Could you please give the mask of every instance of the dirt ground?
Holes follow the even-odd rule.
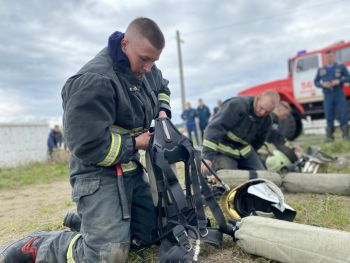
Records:
[[[39,227],[48,229],[58,224],[57,222],[60,217],[63,221],[64,216],[68,210],[74,209],[74,204],[70,201],[71,197],[71,189],[68,181],[66,182],[58,182],[42,185],[33,185],[29,187],[11,190],[0,190],[0,198],[1,202],[0,209],[0,245],[3,245],[11,241],[15,240]]]

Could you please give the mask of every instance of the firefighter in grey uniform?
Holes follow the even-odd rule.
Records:
[[[149,185],[143,176],[143,171],[139,161],[138,149],[148,149],[150,135],[148,131],[153,118],[170,116],[168,82],[162,78],[161,73],[153,63],[158,60],[164,45],[164,37],[158,26],[149,18],[137,18],[129,24],[125,34],[117,32],[110,36],[108,46],[89,62],[75,75],[68,79],[62,91],[64,114],[64,126],[66,142],[72,154],[70,162],[70,181],[73,188],[72,196],[77,205],[77,211],[82,221],[80,233],[68,231],[35,232],[7,247],[1,254],[0,263],[42,262],[126,262],[131,239],[136,239],[143,242],[151,242],[156,236],[156,220]],[[126,204],[122,202],[123,197],[118,178],[123,178],[124,194],[126,198]]]
[[[256,152],[264,143],[272,123],[270,115],[274,108],[279,102],[279,94],[273,91],[266,91],[256,97],[235,97],[225,101],[221,109],[209,124],[204,134],[203,149],[203,158],[214,170],[227,169],[261,170],[265,170],[265,168]],[[201,170],[204,175],[207,171],[206,166],[202,164]]]

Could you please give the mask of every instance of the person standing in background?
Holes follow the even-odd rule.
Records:
[[[47,143],[48,147],[48,154],[51,159],[52,155],[54,148],[58,148],[61,147],[62,143],[62,133],[58,125],[55,125],[53,129],[51,130],[49,134]]]
[[[201,140],[203,140],[204,132],[204,131],[208,124],[211,114],[209,108],[204,104],[202,99],[201,98],[198,100],[197,115],[197,116],[199,120],[199,127],[201,135]]]
[[[213,117],[218,113],[218,112],[220,108],[221,108],[223,103],[222,100],[218,99],[220,100],[217,100],[217,106],[214,107],[213,112],[212,118]]]
[[[186,128],[188,133],[188,137],[192,140],[192,133],[194,133],[196,140],[197,144],[199,145],[198,133],[197,132],[195,121],[197,114],[195,109],[193,109],[190,102],[187,102],[186,104],[186,108],[183,112],[181,116],[181,117],[185,122]]]
[[[326,133],[326,142],[330,142],[334,141],[334,124],[335,112],[338,116],[343,139],[350,140],[349,131],[348,119],[347,104],[345,95],[343,91],[343,84],[346,82],[350,82],[350,77],[349,73],[347,69],[343,64],[339,64],[335,62],[335,56],[334,51],[330,50],[326,52],[325,59],[325,65],[318,69],[317,74],[314,81],[315,86],[322,89],[324,96],[324,110],[327,122]]]

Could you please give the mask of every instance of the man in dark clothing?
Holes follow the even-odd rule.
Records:
[[[343,91],[343,84],[346,82],[350,82],[350,76],[348,71],[346,67],[341,64],[335,63],[335,55],[333,51],[327,51],[325,57],[325,64],[323,67],[318,69],[317,74],[314,81],[315,86],[322,89],[324,96],[324,109],[327,121],[326,134],[326,141],[330,142],[334,141],[334,121],[335,113],[339,114],[338,115],[343,138],[347,140],[350,140],[349,133],[348,116],[346,99],[345,95]]]
[[[204,135],[204,131],[208,124],[209,120],[211,114],[209,108],[204,104],[202,99],[199,99],[198,102],[197,112],[197,116],[199,120],[199,126],[201,134],[201,139],[203,140]]]
[[[130,23],[125,34],[116,31],[109,39],[108,46],[89,62],[76,74],[67,80],[62,92],[64,115],[63,119],[65,134],[65,140],[72,154],[70,162],[70,181],[73,188],[72,198],[77,204],[77,209],[81,222],[80,232],[61,231],[49,232],[35,232],[5,249],[0,255],[0,262],[51,262],[127,262],[129,248],[131,239],[146,243],[153,241],[156,236],[156,218],[149,185],[144,177],[138,154],[139,149],[148,150],[151,135],[148,131],[153,118],[170,116],[168,81],[164,79],[154,63],[158,60],[165,44],[164,37],[157,24],[147,18],[137,18]]]
[[[203,149],[203,158],[210,166],[212,165],[214,170],[227,169],[264,170],[265,168],[256,151],[263,145],[272,124],[270,114],[279,102],[279,94],[273,91],[267,91],[255,97],[234,97],[224,102],[222,108],[209,124],[204,134]],[[207,171],[206,166],[203,163],[201,169],[204,175]]]
[[[218,112],[221,108],[223,103],[222,100],[218,99],[220,100],[217,100],[217,106],[215,106],[213,110],[213,114],[212,117],[214,117]]]
[[[50,131],[47,144],[48,146],[48,151],[49,157],[52,157],[53,149],[61,147],[62,143],[62,134],[58,125],[55,125],[53,129]]]
[[[197,132],[195,119],[197,116],[196,110],[192,108],[191,103],[189,102],[186,103],[186,108],[183,112],[181,116],[181,117],[185,122],[186,128],[188,133],[188,137],[192,140],[192,133],[194,133],[197,144],[199,145],[198,133]]]
[[[271,129],[267,137],[266,141],[272,144],[279,150],[285,154],[292,163],[298,160],[298,157],[295,152],[300,150],[299,146],[295,146],[290,142],[286,138],[282,133],[280,127],[280,121],[286,118],[291,112],[291,107],[287,102],[281,101],[275,108],[271,114],[272,122]]]

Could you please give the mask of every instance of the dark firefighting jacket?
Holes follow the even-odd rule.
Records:
[[[107,47],[94,58],[89,62],[75,75],[68,79],[62,91],[64,115],[63,120],[66,142],[72,154],[70,166],[72,177],[76,174],[109,172],[107,173],[115,173],[115,164],[121,163],[124,174],[140,172],[139,155],[134,148],[135,142],[134,137],[149,129],[152,119],[156,118],[160,110],[164,110],[170,113],[169,99],[170,92],[167,86],[168,81],[162,78],[160,70],[154,65],[149,73],[145,73],[140,79],[136,78],[127,63],[119,63],[113,60]]]
[[[254,108],[254,97],[234,97],[224,102],[224,103],[220,111],[214,117],[206,129],[204,134],[203,149],[203,155],[204,159],[213,160],[214,157],[218,152],[234,158],[246,158],[254,150],[259,149],[264,143],[271,126],[271,116],[259,117],[255,115]]]
[[[294,148],[292,143],[286,139],[281,130],[278,117],[275,113],[272,112],[271,115],[272,122],[271,129],[267,137],[266,141],[269,143],[273,144],[276,148],[282,152],[289,158],[291,162],[294,162],[298,160],[298,158],[294,151]]]

